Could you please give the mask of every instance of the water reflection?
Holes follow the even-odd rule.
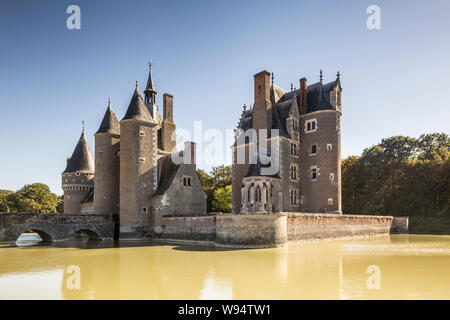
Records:
[[[127,299],[327,299],[366,298],[370,299],[423,298],[450,299],[450,276],[447,271],[450,266],[450,236],[425,236],[407,235],[379,237],[358,240],[306,243],[277,249],[233,250],[203,246],[197,246],[158,242],[104,242],[76,240],[29,247],[0,247],[0,298]],[[369,265],[378,265],[381,271],[381,290],[369,290],[366,286],[368,275],[366,271]],[[79,290],[72,289],[67,285],[73,275],[67,271],[71,265],[79,266],[81,286]],[[44,293],[36,290],[36,279],[46,279],[46,283],[40,285]]]

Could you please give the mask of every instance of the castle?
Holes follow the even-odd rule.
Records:
[[[116,215],[120,217],[120,238],[143,238],[149,236],[157,226],[159,217],[174,215],[199,215],[206,214],[206,196],[196,171],[195,152],[195,142],[185,142],[184,150],[176,151],[175,124],[173,120],[173,96],[167,93],[163,94],[163,118],[160,114],[156,102],[156,93],[150,62],[148,79],[143,98],[139,91],[137,83],[124,118],[119,122],[109,102],[101,124],[95,135],[95,160],[92,154],[87,141],[84,129],[72,155],[67,160],[67,164],[62,176],[62,188],[64,192],[64,213],[69,214],[90,213]]]
[[[299,89],[294,89],[291,83],[291,91],[286,91],[274,84],[274,78],[267,70],[254,75],[254,103],[252,108],[247,110],[245,104],[236,132],[235,143],[232,147],[233,160],[232,171],[233,213],[303,212],[342,213],[341,200],[341,156],[340,120],[342,113],[341,95],[342,91],[339,72],[334,81],[324,84],[322,72],[320,70],[320,81],[308,86],[306,77],[299,80]]]
[[[371,236],[375,234],[408,233],[408,217],[342,214],[340,154],[341,150],[340,123],[342,112],[342,91],[339,72],[334,81],[323,83],[322,71],[319,82],[309,85],[306,78],[299,79],[299,89],[284,90],[274,84],[274,78],[267,70],[254,75],[254,106],[247,110],[245,105],[235,133],[235,142],[232,148],[232,214],[206,213],[206,196],[196,170],[194,142],[186,142],[182,151],[177,151],[175,145],[175,125],[173,121],[173,98],[169,93],[163,96],[163,118],[159,115],[150,65],[148,82],[143,97],[136,86],[125,115],[119,123],[109,102],[105,115],[95,136],[95,160],[90,150],[84,130],[62,175],[62,187],[64,191],[64,214],[16,213],[0,214],[0,241],[15,241],[24,231],[34,230],[46,241],[61,241],[76,233],[83,233],[91,239],[144,239],[153,238],[199,242],[218,246],[248,248],[275,247],[311,240]]]

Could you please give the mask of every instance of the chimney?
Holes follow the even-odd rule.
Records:
[[[302,114],[306,112],[307,102],[307,79],[304,77],[300,79],[300,93],[299,110],[300,114]]]
[[[253,117],[253,128],[257,130],[264,129],[270,129],[272,126],[272,107],[270,97],[270,73],[265,70],[254,75],[254,94]]]
[[[186,141],[184,144],[183,163],[186,164],[191,164],[195,166],[196,165],[196,161],[195,157],[196,155],[196,143],[192,141]]]
[[[165,93],[163,96],[163,120],[173,122],[173,97],[171,94]]]
[[[256,103],[262,101],[270,101],[270,74],[268,71],[264,70],[254,75],[254,102]]]

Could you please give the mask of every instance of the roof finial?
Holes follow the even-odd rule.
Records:
[[[273,87],[274,81],[274,72],[272,72],[271,75],[271,84]]]
[[[244,102],[243,109],[245,112],[246,110],[246,104]]]
[[[138,81],[136,79],[136,90],[138,90]]]
[[[321,68],[320,73],[320,81],[322,84],[323,77],[323,73]]]
[[[340,73],[341,72],[337,71],[336,80],[340,81],[338,80],[340,80]]]
[[[111,98],[108,98],[108,107],[111,107]]]
[[[149,69],[151,69],[152,65],[152,59],[150,59],[149,62]]]
[[[85,129],[85,122],[83,119],[82,124],[82,133],[84,133]]]
[[[292,82],[290,87],[291,91],[295,90],[293,88],[293,84]]]

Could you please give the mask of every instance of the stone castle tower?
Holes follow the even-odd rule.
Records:
[[[181,215],[206,214],[206,197],[197,174],[195,161],[189,162],[173,163],[174,159],[185,159],[187,155],[195,154],[195,142],[185,142],[185,150],[177,151],[176,146],[175,124],[173,120],[173,96],[167,93],[163,94],[163,118],[161,118],[156,102],[157,93],[153,81],[151,64],[149,64],[148,82],[142,98],[137,82],[125,115],[119,123],[109,100],[105,114],[98,130],[95,134],[95,162],[86,140],[84,130],[72,156],[68,161],[66,170],[62,173],[62,184],[64,191],[65,213],[119,214],[120,220],[120,238],[144,238],[153,232],[155,222],[165,215]],[[183,199],[183,203],[179,203],[171,198]]]
[[[340,118],[342,114],[341,95],[342,91],[339,72],[334,81],[324,84],[321,70],[320,81],[308,86],[306,77],[299,80],[299,89],[284,90],[274,84],[274,78],[267,70],[254,75],[254,106],[248,110],[245,105],[236,131],[236,141],[232,148],[233,156],[232,170],[233,174],[233,212],[342,212],[341,204],[340,131]]]
[[[94,164],[94,159],[88,144],[85,133],[84,128],[71,157],[67,157],[67,164],[65,169],[62,174],[62,187],[64,194],[64,213],[80,213],[81,211],[82,202],[87,198],[92,191],[94,186],[94,175],[95,171]]]
[[[150,196],[155,190],[157,186],[156,176],[157,148],[157,124],[151,115],[140,94],[137,85],[124,118],[120,121],[121,141],[120,168],[120,228],[121,234],[128,234],[132,235],[142,232],[148,223],[148,211],[150,210],[151,202]]]
[[[110,100],[109,100],[107,109],[98,131],[95,134],[95,157],[96,161],[95,176],[95,191],[93,204],[97,214],[115,214],[119,213],[119,189],[120,173],[119,169],[120,161],[119,153],[120,147],[120,126],[116,116],[112,109]]]

